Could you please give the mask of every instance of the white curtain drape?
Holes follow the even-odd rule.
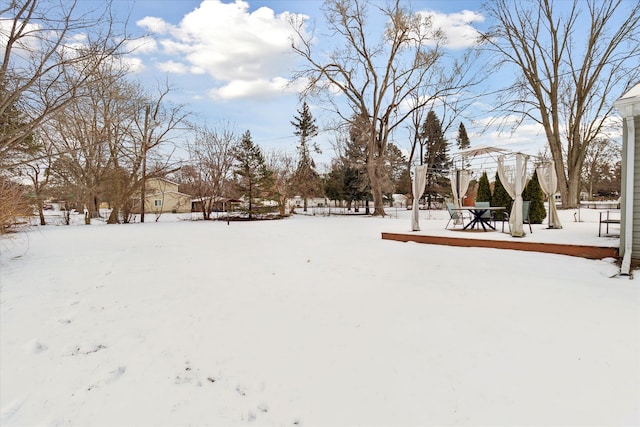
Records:
[[[538,166],[536,170],[541,189],[548,198],[549,203],[548,214],[548,228],[553,229],[561,229],[562,227],[555,203],[554,196],[557,190],[557,176],[555,170],[554,162],[550,160],[544,162]]]
[[[521,237],[525,235],[523,225],[523,203],[522,194],[527,182],[527,168],[528,156],[521,153],[515,153],[516,164],[514,169],[513,167],[507,168],[504,164],[505,156],[498,156],[498,173],[503,186],[510,196],[514,201],[511,211],[509,222],[511,230],[511,235],[515,237]]]
[[[425,188],[426,184],[427,165],[420,165],[415,167],[413,177],[412,190],[413,194],[412,215],[412,231],[420,231],[419,222],[419,200],[423,193]]]
[[[450,180],[452,189],[454,206],[457,208],[462,208],[462,200],[468,189],[471,179],[471,171],[462,169],[464,170],[456,170],[452,171]],[[454,221],[456,225],[461,223],[461,219],[459,218]]]

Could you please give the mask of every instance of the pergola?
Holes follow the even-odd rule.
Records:
[[[562,228],[557,212],[553,196],[557,190],[557,180],[553,161],[495,147],[482,146],[457,153],[453,160],[453,167],[450,178],[453,196],[453,202],[456,208],[462,208],[463,200],[474,173],[480,170],[484,172],[490,169],[496,170],[505,189],[514,202],[512,206],[509,220],[511,235],[515,237],[523,237],[525,234],[523,226],[523,204],[522,193],[531,177],[527,172],[530,160],[534,160],[533,168],[537,171],[538,179],[542,190],[549,199],[548,220],[548,228],[557,229]],[[427,165],[415,166],[413,177],[413,198],[412,231],[420,231],[419,223],[418,200],[424,191],[426,181]]]

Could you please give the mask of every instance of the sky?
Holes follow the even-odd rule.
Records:
[[[329,40],[323,34],[324,19],[321,11],[322,1],[298,1],[276,0],[266,1],[174,0],[115,0],[113,4],[119,17],[128,19],[128,30],[131,35],[140,38],[128,45],[132,52],[127,59],[135,75],[151,89],[166,78],[173,87],[171,99],[196,114],[196,121],[214,126],[229,122],[240,133],[250,129],[254,141],[265,150],[282,150],[294,153],[297,141],[291,123],[301,105],[296,84],[287,85],[295,68],[301,64],[300,59],[291,52],[289,41],[291,30],[287,20],[290,16],[303,15],[308,29],[315,27],[317,44],[321,46]],[[414,9],[433,13],[435,24],[446,32],[450,52],[461,52],[473,42],[477,28],[484,30],[489,24],[480,10],[481,1],[417,1],[413,3]],[[487,112],[492,105],[493,98],[482,98],[475,103],[464,120],[472,145],[498,145],[536,155],[546,139],[536,124],[524,124],[513,134],[500,135],[484,127],[493,117]],[[309,99],[311,110],[322,131],[315,141],[323,151],[318,163],[326,164],[333,155],[334,133],[323,129],[337,117],[324,105]],[[480,90],[491,91],[505,83],[512,75],[501,73],[488,80]],[[392,135],[392,141],[406,152],[411,148],[405,130]],[[457,123],[446,136],[451,141],[455,140]]]
[[[381,239],[381,232],[409,232],[411,211],[389,208],[387,217],[296,215],[284,220],[244,222],[190,221],[190,215],[163,214],[158,221],[111,226],[98,219],[84,226],[82,214],[72,214],[72,226],[61,226],[61,212],[47,211],[47,224],[0,237],[0,425],[5,426],[285,426],[320,427],[343,426],[637,426],[640,422],[640,289],[637,277],[618,276],[614,258],[598,260],[534,252],[407,243]],[[575,221],[576,208],[559,211],[563,229],[548,230],[543,223],[518,241],[577,243],[616,247],[618,237],[598,237],[598,209],[580,209],[580,222]],[[446,231],[447,211],[420,211],[422,234],[516,239],[505,233]]]

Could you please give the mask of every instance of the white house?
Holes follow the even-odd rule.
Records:
[[[620,254],[623,258],[621,274],[630,274],[630,266],[632,258],[640,259],[640,84],[639,82],[614,103],[623,119],[622,183],[621,188],[621,217]]]

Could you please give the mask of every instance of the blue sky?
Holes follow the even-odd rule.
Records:
[[[214,126],[222,122],[234,123],[239,133],[250,129],[254,140],[266,151],[278,149],[294,152],[297,140],[290,122],[301,104],[294,88],[282,89],[299,59],[290,51],[288,39],[290,29],[286,20],[286,14],[304,14],[320,31],[323,24],[322,1],[273,0],[269,1],[193,0],[114,0],[114,6],[120,18],[129,17],[128,31],[135,36],[145,36],[136,42],[135,49],[129,58],[135,76],[151,89],[166,78],[174,88],[170,98],[195,113],[198,121]],[[446,31],[451,43],[460,48],[471,42],[474,27],[485,29],[488,24],[480,12],[481,1],[445,0],[441,1],[413,1],[413,10],[427,10],[436,14],[438,24]],[[522,126],[516,134],[498,138],[490,132],[479,135],[490,118],[483,106],[491,105],[491,99],[482,99],[465,123],[473,145],[509,145],[518,150],[536,155],[545,138],[537,125]],[[326,164],[333,155],[331,145],[334,135],[325,131],[315,138],[325,153],[317,160]],[[309,101],[320,127],[334,117],[321,106]],[[402,149],[408,150],[410,145],[405,135],[394,135],[394,142]],[[492,89],[504,83],[505,74],[487,82],[486,87]],[[456,134],[452,132],[446,136],[453,142]],[[89,0],[96,5],[98,0]]]

